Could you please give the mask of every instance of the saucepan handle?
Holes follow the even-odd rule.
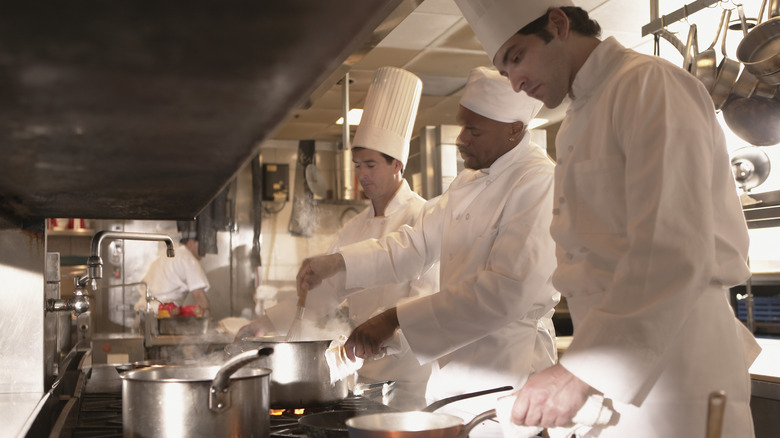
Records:
[[[458,438],[467,438],[472,429],[484,421],[489,419],[496,418],[497,414],[496,409],[492,409],[482,413],[478,415],[463,427],[459,433]]]
[[[255,360],[273,353],[273,348],[268,347],[264,347],[257,350],[248,351],[240,354],[232,358],[223,364],[217,373],[212,382],[209,389],[209,409],[213,411],[222,411],[230,407],[229,387],[230,383],[230,377],[242,367]]]

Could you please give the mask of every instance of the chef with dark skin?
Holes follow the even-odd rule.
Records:
[[[572,100],[556,138],[555,192],[551,233],[557,245],[558,264],[552,282],[567,300],[574,325],[573,342],[556,365],[533,375],[516,395],[511,418],[518,425],[568,426],[592,393],[603,394],[619,417],[616,424],[588,430],[588,437],[705,437],[708,396],[721,389],[727,394],[723,437],[750,437],[754,435],[750,407],[750,377],[747,369],[759,351],[755,340],[733,313],[727,290],[749,278],[747,229],[731,170],[723,132],[707,89],[690,73],[662,59],[624,48],[615,38],[599,39],[600,26],[569,0],[455,0],[497,69],[511,81],[513,88],[556,108],[567,96]]]
[[[456,119],[462,128],[456,143],[466,166],[443,195],[427,205],[413,227],[405,226],[395,233],[344,247],[337,253],[304,260],[297,277],[299,292],[304,294],[332,275],[345,270],[347,288],[376,286],[412,278],[431,264],[440,261],[440,288],[438,292],[400,304],[368,320],[353,331],[345,345],[349,358],[367,358],[381,352],[387,340],[400,327],[419,363],[434,363],[427,391],[428,400],[432,401],[452,395],[506,385],[520,386],[530,374],[552,365],[557,359],[551,317],[559,296],[549,283],[555,260],[549,229],[552,213],[552,163],[542,148],[531,142],[527,125],[541,107],[540,103],[522,94],[513,93],[509,82],[494,70],[480,67],[471,71]],[[485,410],[485,400],[474,400],[466,409],[476,414]]]

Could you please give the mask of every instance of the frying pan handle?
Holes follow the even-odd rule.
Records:
[[[230,398],[228,393],[231,375],[247,364],[255,360],[273,353],[273,348],[268,347],[264,347],[257,350],[248,351],[240,354],[227,361],[218,371],[211,384],[209,398],[209,409],[213,411],[221,411],[230,407]]]
[[[491,389],[481,391],[462,394],[457,395],[445,398],[437,401],[420,410],[426,412],[432,412],[441,407],[450,403],[461,400],[480,396],[493,393],[511,390],[514,388],[511,386],[504,386]]]
[[[491,409],[482,413],[478,415],[463,427],[459,433],[457,438],[467,438],[472,429],[484,421],[497,417],[497,413],[495,409]]]

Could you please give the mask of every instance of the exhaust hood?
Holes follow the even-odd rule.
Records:
[[[136,0],[126,2],[91,0],[30,0],[23,2],[5,2],[0,8],[0,196],[0,219],[14,222],[51,217],[191,220],[226,186],[240,169],[259,153],[260,142],[268,137],[290,112],[310,101],[341,78],[360,57],[362,48],[376,44],[420,2],[396,0],[286,0],[282,1]]]

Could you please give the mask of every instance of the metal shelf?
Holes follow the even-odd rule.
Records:
[[[743,198],[743,211],[749,229],[776,227],[780,225],[780,191],[772,191],[761,193],[749,193],[749,197],[758,202],[751,204],[744,204]]]

